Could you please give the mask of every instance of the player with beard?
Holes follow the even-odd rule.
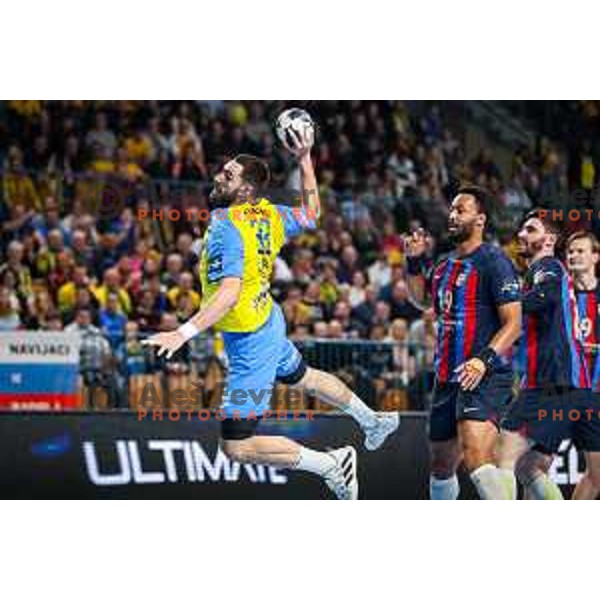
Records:
[[[571,438],[581,450],[594,452],[600,449],[593,425],[583,420],[575,421],[570,418],[571,410],[583,411],[591,406],[590,382],[583,348],[578,336],[576,300],[571,278],[560,260],[555,257],[555,248],[560,232],[559,224],[550,218],[547,211],[535,210],[526,216],[518,234],[519,252],[529,265],[524,277],[522,297],[523,313],[523,334],[521,340],[521,348],[523,359],[523,374],[519,396],[511,404],[503,421],[498,463],[501,468],[513,473],[509,497],[516,499],[517,493],[515,475],[525,488],[527,497],[533,499],[563,499],[559,489],[546,474],[543,466],[557,451],[562,441]]]
[[[513,264],[500,249],[483,241],[489,198],[485,190],[475,186],[467,186],[459,190],[451,205],[448,221],[448,234],[456,248],[426,275],[424,260],[427,243],[426,233],[421,230],[406,238],[410,290],[415,300],[422,303],[428,289],[436,316],[437,334],[435,357],[435,380],[429,426],[431,458],[430,499],[457,499],[460,491],[456,474],[459,464],[463,462],[482,499],[493,499],[505,496],[506,476],[495,466],[498,425],[504,409],[511,399],[513,378],[511,365],[506,355],[520,334],[521,314],[519,282]]]
[[[227,387],[222,405],[221,447],[230,458],[239,462],[261,464],[307,471],[319,475],[339,499],[358,499],[356,452],[352,446],[324,452],[309,449],[288,438],[256,434],[257,423],[269,406],[273,383],[277,381],[308,391],[352,416],[365,432],[365,447],[375,451],[398,426],[398,413],[377,414],[368,407],[337,377],[306,365],[300,353],[286,335],[286,328],[282,310],[272,299],[269,290],[274,261],[286,240],[316,226],[320,211],[318,187],[310,153],[311,141],[294,136],[293,143],[287,148],[298,158],[304,201],[302,208],[274,205],[260,195],[270,178],[266,162],[249,155],[240,155],[228,162],[216,176],[210,199],[212,210],[210,224],[204,239],[200,270],[203,292],[202,306],[199,312],[175,331],[151,336],[146,343],[160,347],[159,355],[166,352],[169,357],[193,337],[212,326],[222,332],[229,364]]]

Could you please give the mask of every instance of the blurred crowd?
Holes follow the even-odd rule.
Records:
[[[274,187],[297,187],[298,178],[292,158],[278,144],[273,131],[274,118],[291,103],[254,101],[13,101],[0,103],[0,161],[2,177],[0,204],[0,330],[31,329],[85,331],[90,349],[90,372],[99,367],[96,363],[128,357],[129,372],[142,367],[140,337],[148,332],[172,329],[195,313],[202,301],[196,267],[205,223],[198,214],[206,206],[212,178],[224,161],[240,152],[259,154],[270,163]],[[402,234],[422,226],[432,232],[437,253],[447,248],[445,226],[449,201],[459,182],[471,181],[488,187],[497,198],[499,215],[491,231],[493,240],[511,250],[512,216],[539,202],[548,186],[568,187],[569,164],[557,145],[544,137],[533,148],[521,147],[514,155],[511,172],[503,175],[489,150],[468,158],[459,136],[439,103],[388,101],[325,101],[302,103],[317,123],[317,143],[314,149],[324,213],[320,230],[299,237],[285,247],[275,267],[273,293],[283,307],[292,337],[301,342],[311,338],[368,340],[398,343],[390,358],[393,375],[408,383],[419,373],[431,371],[435,333],[431,314],[412,303],[407,294]],[[181,208],[188,218],[138,220],[138,210]],[[580,171],[587,184],[596,182],[594,159]]]

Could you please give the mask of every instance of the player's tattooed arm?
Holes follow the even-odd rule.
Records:
[[[314,140],[309,130],[305,130],[304,134],[291,130],[289,133],[292,139],[292,143],[288,148],[293,155],[298,159],[301,179],[301,195],[302,207],[306,209],[308,214],[316,221],[320,218],[321,210],[321,205],[317,181],[311,154],[311,150]]]
[[[238,301],[242,287],[242,280],[237,277],[226,277],[221,280],[219,288],[208,304],[201,309],[198,313],[177,329],[173,331],[160,333],[143,340],[142,344],[158,347],[158,357],[165,353],[168,360],[187,342],[200,333],[208,329],[222,319]]]
[[[301,179],[302,197],[302,204],[309,214],[314,216],[315,220],[320,219],[321,209],[321,205],[317,181],[313,163],[309,151],[301,158],[299,163]]]

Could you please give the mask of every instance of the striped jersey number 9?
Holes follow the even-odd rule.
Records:
[[[271,225],[269,220],[264,219],[259,221],[256,233],[256,237],[258,242],[258,255],[271,255]]]
[[[578,337],[583,340],[588,337],[591,332],[591,325],[592,327],[591,319],[586,317],[582,319],[578,319],[578,321],[576,324],[576,330],[578,333]]]

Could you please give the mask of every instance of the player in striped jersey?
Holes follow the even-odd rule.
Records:
[[[406,239],[410,289],[415,300],[422,302],[429,288],[437,324],[437,342],[435,355],[436,377],[433,395],[429,432],[431,455],[430,499],[456,499],[459,494],[457,467],[463,461],[481,497],[485,499],[505,497],[505,475],[494,465],[499,421],[512,396],[512,371],[510,362],[504,357],[520,334],[521,316],[519,283],[513,264],[499,248],[482,241],[486,223],[488,196],[480,187],[462,187],[452,203],[448,221],[448,234],[455,244],[455,251],[439,262],[423,282],[426,239],[424,232],[417,232]]]
[[[596,275],[597,264],[600,259],[600,245],[593,233],[581,231],[571,235],[567,243],[567,265],[573,279],[576,295],[579,320],[579,335],[582,341],[591,381],[592,393],[590,408],[594,409],[590,416],[590,424],[591,436],[600,439],[600,323],[599,309],[600,291],[599,281]],[[586,471],[573,492],[573,499],[596,499],[600,493],[600,452],[584,451]],[[582,414],[581,419],[587,419],[588,415]],[[600,445],[595,449],[600,450]]]
[[[569,417],[569,410],[584,408],[590,401],[589,377],[582,346],[577,334],[577,311],[572,281],[564,266],[555,255],[555,248],[560,232],[560,226],[543,211],[535,210],[527,215],[518,234],[519,251],[528,264],[522,288],[523,328],[520,349],[523,354],[523,374],[519,396],[510,406],[502,423],[503,430],[499,455],[499,465],[502,469],[514,472],[525,488],[528,496],[535,499],[561,499],[560,490],[540,467],[548,456],[554,455],[563,439],[572,438],[583,449],[594,449],[594,440],[589,427],[580,422],[572,422]],[[513,476],[510,496],[516,499],[516,482]]]

